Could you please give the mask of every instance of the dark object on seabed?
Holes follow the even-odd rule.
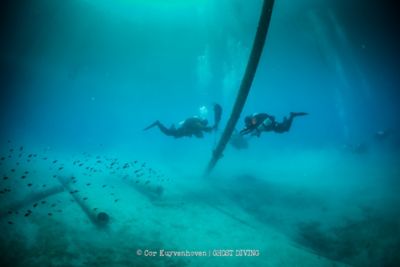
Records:
[[[109,223],[110,219],[109,215],[106,212],[100,211],[97,209],[91,208],[86,200],[87,200],[87,198],[80,195],[78,190],[74,190],[74,188],[67,182],[71,180],[71,179],[61,177],[57,177],[60,182],[64,187],[70,194],[89,218],[92,222],[95,225],[99,227],[104,227]]]
[[[363,143],[360,143],[356,144],[347,144],[343,146],[343,149],[346,151],[350,152],[354,154],[364,154],[368,153],[368,148],[367,144]]]
[[[387,129],[388,130],[383,130],[377,131],[374,135],[374,139],[380,141],[386,140],[386,139],[392,135],[392,131]]]
[[[160,200],[164,192],[164,187],[160,185],[157,185],[149,183],[138,183],[131,180],[123,180],[131,186],[138,192],[145,196],[146,197],[151,201],[156,201]]]
[[[15,211],[39,201],[55,194],[57,194],[64,191],[64,187],[62,186],[55,186],[55,187],[35,193],[18,202],[12,203],[4,207],[0,207],[0,218],[10,215],[9,211]]]

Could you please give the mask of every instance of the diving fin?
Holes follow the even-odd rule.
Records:
[[[306,112],[292,112],[289,114],[293,117],[298,116],[304,116],[309,114]]]
[[[145,131],[159,124],[159,121],[158,120],[156,121],[150,125],[143,129],[143,131]]]

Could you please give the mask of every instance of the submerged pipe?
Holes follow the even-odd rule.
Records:
[[[163,194],[164,190],[164,188],[160,185],[153,185],[149,183],[148,184],[138,183],[135,182],[131,180],[124,180],[127,184],[133,187],[136,191],[140,193],[146,197],[151,201],[155,201],[160,200]]]
[[[252,82],[253,81],[262,52],[265,42],[271,18],[274,0],[264,0],[256,34],[253,44],[252,50],[249,59],[240,87],[232,112],[227,124],[217,146],[214,151],[211,159],[206,170],[205,175],[209,175],[222,155],[225,148],[234,130],[243,108],[250,90]]]
[[[59,193],[64,191],[64,187],[62,186],[54,186],[56,187],[49,188],[45,190],[38,192],[28,196],[22,200],[12,203],[6,206],[0,208],[0,219],[9,215],[8,211],[13,211],[18,210],[26,206],[39,201],[48,197]]]
[[[100,211],[96,209],[91,208],[88,203],[86,203],[84,199],[77,193],[71,185],[70,185],[68,180],[64,178],[58,177],[58,179],[62,185],[70,194],[88,217],[92,222],[95,225],[99,227],[103,227],[107,225],[109,221],[109,216],[106,212]]]

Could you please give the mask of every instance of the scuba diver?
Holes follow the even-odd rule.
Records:
[[[308,113],[304,112],[290,112],[289,118],[285,117],[282,122],[277,122],[274,116],[269,115],[265,113],[258,113],[252,115],[245,118],[245,128],[239,132],[242,135],[249,134],[256,135],[258,138],[261,134],[261,132],[268,132],[272,131],[276,133],[283,133],[289,131],[293,121],[294,117],[308,115]]]
[[[172,136],[176,138],[186,137],[190,137],[194,136],[198,138],[203,138],[204,135],[203,132],[209,133],[217,130],[222,114],[222,107],[218,104],[214,104],[214,126],[208,126],[208,122],[206,119],[195,116],[187,119],[179,123],[179,127],[177,129],[174,124],[169,128],[163,125],[160,121],[156,121],[150,125],[143,129],[145,131],[153,127],[157,126],[161,132],[168,136]]]

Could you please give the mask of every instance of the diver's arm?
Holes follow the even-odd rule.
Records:
[[[244,129],[240,131],[240,135],[245,135],[250,133],[255,129],[249,128],[244,128]]]

